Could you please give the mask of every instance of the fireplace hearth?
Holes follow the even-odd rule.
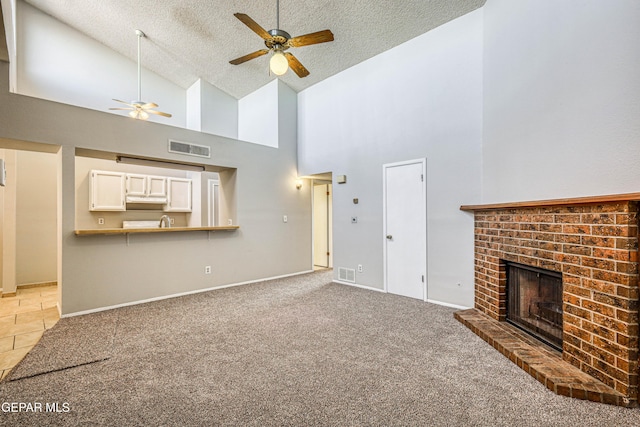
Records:
[[[562,352],[562,277],[561,273],[510,262],[506,262],[507,284],[507,321]]]

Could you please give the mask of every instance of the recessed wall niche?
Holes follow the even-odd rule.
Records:
[[[235,185],[237,169],[211,165],[179,164],[174,160],[142,161],[137,164],[133,155],[76,149],[75,166],[75,226],[76,230],[93,229],[113,229],[123,228],[123,221],[159,221],[164,214],[171,218],[171,227],[199,227],[237,225]],[[183,190],[189,188],[190,208],[171,209],[161,200],[157,203],[153,200],[140,202],[133,197],[126,198],[127,190],[126,178],[133,177],[164,177],[169,182],[189,183],[182,186]],[[111,210],[91,209],[91,174],[96,171],[122,174],[125,181],[125,203],[122,210]],[[116,160],[123,155],[135,160],[124,163]]]

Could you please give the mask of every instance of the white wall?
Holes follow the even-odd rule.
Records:
[[[232,138],[238,138],[238,101],[233,97],[207,82],[199,78],[187,91],[187,128],[194,130],[227,137]]]
[[[17,93],[126,116],[127,111],[108,111],[112,107],[124,107],[111,99],[118,99],[128,102],[137,99],[137,63],[117,53],[100,43],[84,35],[38,10],[22,1],[17,1]],[[143,68],[141,82],[143,100],[159,104],[157,110],[171,113],[173,117],[167,118],[151,115],[149,120],[180,127],[186,127],[186,90]],[[142,61],[144,65],[145,39],[141,39]],[[137,46],[137,37],[132,29],[131,44]]]
[[[333,186],[334,219],[334,267],[354,268],[361,263],[365,271],[356,275],[357,284],[383,289],[382,164],[427,157],[428,261],[428,299],[466,306],[473,306],[473,221],[471,216],[459,211],[459,205],[479,202],[481,169],[482,105],[482,10],[477,10],[315,85],[299,94],[299,136],[298,159],[301,176],[332,171],[334,176],[347,174],[347,184]],[[358,224],[351,224],[350,216],[359,216]],[[356,196],[360,204],[351,203]]]
[[[640,191],[640,63],[640,2],[636,0],[559,1],[555,0],[488,0],[484,8],[484,81],[483,202],[487,203],[626,193]]]
[[[279,80],[275,79],[261,88],[239,100],[238,103],[238,139],[249,142],[277,148],[278,146],[278,94]]]

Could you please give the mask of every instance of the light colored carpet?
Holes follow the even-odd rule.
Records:
[[[89,316],[80,316],[60,319],[53,329],[45,331],[36,351],[32,351],[13,369],[5,380],[12,381],[87,364],[107,360],[110,356],[113,348],[118,312],[114,310],[93,314]]]
[[[392,425],[481,426],[640,426],[640,410],[621,408],[563,397],[553,394],[454,319],[452,309],[402,297],[330,283],[332,273],[321,272],[285,279],[225,289],[118,309],[117,328],[110,359],[0,384],[0,394],[4,402],[56,402],[69,404],[69,413],[1,413],[0,423],[10,425],[174,425],[197,426],[227,425],[284,426]],[[55,360],[57,355],[49,351],[46,356]],[[39,345],[33,351],[44,351]]]

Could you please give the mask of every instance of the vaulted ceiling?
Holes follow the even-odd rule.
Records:
[[[146,1],[116,0],[24,0],[33,6],[135,61],[137,45],[136,29],[142,30],[147,36],[142,42],[142,65],[180,86],[187,89],[200,77],[236,98],[240,98],[256,90],[276,77],[268,72],[268,55],[237,65],[231,65],[228,61],[265,47],[262,39],[234,16],[236,12],[247,14],[267,31],[276,28],[276,0],[150,0]],[[299,91],[458,17],[481,7],[485,0],[280,0],[280,28],[295,36],[330,29],[336,39],[332,42],[295,48],[290,50],[310,72],[309,76],[301,79],[290,71],[280,78],[293,89]]]

